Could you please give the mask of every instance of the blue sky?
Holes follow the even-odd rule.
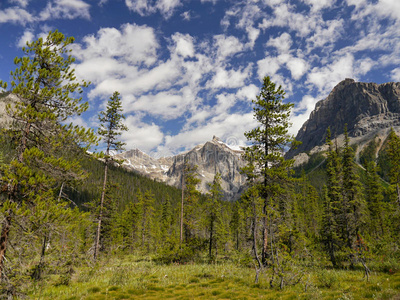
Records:
[[[46,35],[48,31],[57,29],[66,35],[75,37],[72,54],[77,58],[75,66],[77,77],[93,82],[84,94],[90,105],[89,111],[73,121],[95,128],[97,124],[97,115],[115,90],[121,92],[128,131],[122,135],[127,149],[138,148],[155,156],[166,156],[187,149],[211,139],[214,134],[235,148],[245,143],[244,132],[255,127],[251,101],[258,94],[263,76],[268,75],[287,92],[285,101],[296,103],[293,112],[291,133],[295,134],[314,108],[317,101],[326,97],[335,85],[345,78],[353,78],[358,81],[381,83],[400,80],[400,0],[152,0],[0,0],[0,79],[8,81],[10,71],[15,69],[13,58],[22,54],[21,49],[25,42]]]

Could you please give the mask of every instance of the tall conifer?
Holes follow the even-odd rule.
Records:
[[[103,216],[104,203],[108,177],[108,171],[109,163],[113,161],[110,151],[119,151],[125,149],[122,147],[126,144],[118,140],[118,136],[120,136],[122,132],[129,129],[123,124],[124,115],[122,113],[122,105],[119,92],[115,91],[112,97],[108,100],[106,111],[101,112],[99,116],[100,126],[98,133],[102,138],[106,146],[106,151],[104,157],[103,155],[105,165],[104,170],[103,184],[102,188],[99,211],[98,215],[96,237],[94,251],[94,259],[96,260],[99,252],[100,246],[101,225]]]
[[[79,161],[72,152],[83,153],[90,145],[96,141],[92,131],[68,123],[68,118],[82,114],[88,107],[88,103],[81,101],[82,97],[76,97],[89,84],[84,81],[77,81],[72,66],[74,59],[70,54],[69,46],[75,40],[71,37],[66,37],[58,31],[49,32],[47,37],[28,43],[23,49],[25,56],[15,58],[14,63],[18,66],[16,70],[11,72],[10,92],[17,96],[18,101],[7,105],[6,112],[13,122],[6,132],[15,144],[16,155],[6,169],[1,179],[2,191],[7,195],[2,202],[2,211],[4,215],[0,238],[0,278],[4,276],[4,265],[10,231],[15,217],[22,211],[32,209],[38,204],[45,200],[49,209],[53,204],[57,205],[56,190],[62,182],[71,182],[82,179],[84,175],[79,165]],[[0,80],[0,86],[6,88],[8,84]]]

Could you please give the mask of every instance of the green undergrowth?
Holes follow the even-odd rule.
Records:
[[[255,273],[253,269],[229,263],[217,264],[181,264],[161,265],[147,259],[129,256],[123,259],[113,259],[99,264],[93,267],[88,267],[77,269],[68,285],[57,284],[59,278],[51,278],[45,282],[37,283],[28,295],[32,299],[94,299],[98,300],[103,299],[400,299],[400,273],[372,273],[369,282],[365,281],[362,270],[356,271],[325,269],[314,268],[306,271],[300,283],[294,286],[286,287],[282,290],[278,288],[271,289],[269,285],[270,274],[266,273],[261,276],[258,284],[254,284],[254,277]]]

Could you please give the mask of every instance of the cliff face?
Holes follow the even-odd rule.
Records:
[[[215,173],[220,172],[222,181],[221,184],[224,191],[224,195],[226,199],[237,199],[245,183],[245,177],[240,173],[240,169],[245,165],[241,158],[242,152],[231,149],[217,138],[215,136],[213,140],[197,146],[188,152],[171,157],[155,159],[138,150],[131,150],[117,155],[118,158],[123,158],[125,167],[129,169],[134,170],[153,179],[155,179],[177,187],[181,187],[181,178],[183,163],[186,159],[190,163],[198,166],[198,178],[202,180],[198,189],[205,194],[209,189],[208,184],[212,183]]]
[[[325,143],[327,129],[329,126],[333,137],[339,137],[343,132],[345,123],[347,124],[349,136],[352,142],[362,143],[363,141],[371,139],[375,135],[385,135],[392,126],[396,130],[400,130],[400,83],[387,83],[381,84],[356,82],[351,79],[346,79],[338,84],[332,91],[327,98],[318,102],[314,110],[307,121],[303,125],[296,136],[296,140],[303,142],[297,149],[289,151],[286,156],[291,158],[303,152],[318,151]]]

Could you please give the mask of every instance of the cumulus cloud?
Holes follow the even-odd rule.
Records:
[[[164,135],[159,127],[153,123],[149,124],[142,122],[140,118],[131,115],[126,118],[124,123],[129,129],[128,131],[124,131],[121,136],[121,140],[126,143],[125,149],[135,149],[137,148],[143,151],[148,152],[159,145],[163,142]]]
[[[26,8],[29,2],[29,0],[9,0],[10,3],[19,5],[20,6],[25,8],[25,6]]]
[[[312,11],[318,11],[322,9],[333,7],[337,0],[304,0],[304,2],[310,5],[311,5],[311,7]]]
[[[391,73],[391,78],[393,81],[400,82],[400,68],[396,68],[392,70]]]
[[[34,16],[24,9],[19,7],[10,7],[12,8],[7,8],[3,10],[0,10],[0,24],[3,23],[12,23],[25,25],[27,23],[31,22],[35,20]]]
[[[134,24],[123,24],[120,30],[113,28],[103,28],[98,31],[96,35],[92,35],[86,36],[83,40],[83,44],[79,45],[74,48],[74,53],[79,59],[84,60],[102,57],[114,58],[116,57],[130,64],[140,64],[151,65],[155,63],[157,58],[156,52],[158,47],[158,43],[155,36],[154,29],[146,26],[141,26]]]
[[[298,80],[308,71],[309,67],[308,63],[303,59],[294,57],[289,59],[286,64],[287,68],[290,70],[292,78],[296,80]]]
[[[27,42],[29,42],[33,41],[34,37],[34,33],[30,30],[26,30],[24,33],[17,42],[17,46],[20,48],[25,47]]]
[[[90,5],[82,0],[54,0],[49,2],[48,2],[46,7],[40,14],[39,18],[44,21],[44,20],[57,19],[70,19],[81,18],[90,19],[90,11],[89,13]]]
[[[145,16],[150,15],[158,11],[167,19],[171,17],[175,11],[177,7],[181,6],[180,0],[160,0],[156,1],[146,0],[125,0],[125,3],[128,8],[129,9],[141,15],[141,16]]]
[[[158,116],[166,120],[176,119],[180,116],[187,110],[187,106],[192,102],[192,98],[193,96],[188,89],[183,89],[180,91],[175,91],[173,90],[160,92],[155,94],[149,94],[140,96],[138,99],[133,99],[129,103],[125,104],[125,109],[124,111],[128,113],[138,111],[145,112],[154,116]]]
[[[194,56],[195,50],[194,51],[193,39],[190,35],[186,34],[176,33],[172,36],[172,39],[174,43],[172,51],[179,55],[183,56],[184,57],[190,57]]]
[[[285,32],[278,37],[274,38],[270,38],[268,42],[267,41],[266,46],[274,47],[280,53],[288,53],[293,43],[290,34],[289,34]]]
[[[197,127],[193,127],[183,131],[176,135],[172,136],[165,136],[165,146],[173,151],[185,149],[188,150],[199,144],[212,139],[214,134],[232,146],[230,147],[238,148],[245,145],[246,140],[243,134],[246,131],[253,129],[257,124],[253,117],[253,113],[248,113],[244,114],[227,114],[222,117],[219,116],[211,119],[205,124]]]
[[[355,74],[353,68],[354,60],[354,56],[352,54],[348,54],[336,58],[332,63],[320,68],[315,66],[308,75],[307,79],[307,83],[313,84],[321,92],[325,92],[330,90],[339,82],[347,78],[354,78]]]
[[[250,71],[252,66],[250,65],[246,68],[241,68],[237,70],[226,70],[225,68],[219,67],[216,69],[215,74],[212,79],[208,82],[206,86],[213,88],[239,88],[245,84],[245,80],[249,77]]]
[[[217,49],[218,60],[222,61],[226,59],[226,58],[235,54],[242,51],[244,47],[237,37],[232,36],[220,35],[215,35],[214,38]]]

